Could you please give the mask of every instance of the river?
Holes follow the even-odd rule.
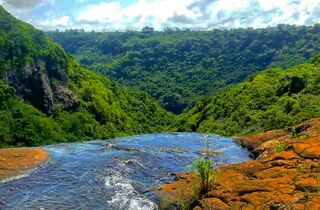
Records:
[[[43,147],[49,152],[49,160],[35,170],[17,179],[0,184],[0,209],[85,209],[112,209],[116,210],[139,209],[158,209],[159,200],[154,190],[163,184],[173,181],[176,173],[189,170],[188,166],[199,156],[198,150],[206,148],[208,143],[210,148],[225,153],[221,155],[210,155],[215,166],[241,162],[248,160],[248,151],[235,144],[232,139],[212,134],[182,133],[159,133],[118,138],[110,140],[98,140],[81,143],[73,143],[52,145]]]

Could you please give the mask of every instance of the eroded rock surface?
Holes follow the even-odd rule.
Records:
[[[267,209],[320,209],[320,119],[314,119],[292,128],[288,130],[269,131],[265,133],[236,139],[238,143],[250,149],[256,157],[256,160],[248,161],[243,163],[220,167],[221,177],[219,181],[219,185],[210,190],[207,194],[198,198],[194,187],[197,183],[197,177],[193,174],[187,174],[179,175],[177,181],[163,186],[159,189],[159,193],[173,203],[184,201],[194,209]],[[175,207],[179,210],[179,204]]]
[[[0,149],[0,181],[23,173],[31,169],[44,162],[48,157],[48,155],[46,151],[42,149],[38,148],[7,148],[5,149]]]

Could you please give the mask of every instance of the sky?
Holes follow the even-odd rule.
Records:
[[[116,31],[139,30],[145,26],[149,26],[155,28],[155,30],[163,30],[167,28],[189,28],[193,30],[210,30],[214,28],[248,28],[246,27],[261,28],[283,24],[308,25],[313,25],[320,22],[320,0],[0,0],[0,4],[11,13],[18,18],[23,20],[33,25],[37,28],[46,31],[58,29],[75,29]]]

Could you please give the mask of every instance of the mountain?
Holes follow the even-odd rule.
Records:
[[[320,57],[315,57],[310,62],[292,67],[285,70],[277,68],[273,68],[248,77],[245,81],[230,88],[224,90],[213,96],[204,99],[199,102],[188,112],[180,116],[174,127],[179,131],[194,131],[206,133],[215,133],[229,136],[251,134],[273,129],[284,128],[298,123],[305,120],[320,116]]]
[[[80,30],[69,30],[65,32],[51,32],[47,34],[62,45],[67,52],[73,54],[81,64],[96,72],[116,80],[122,85],[137,88],[147,92],[157,99],[165,109],[177,114],[193,106],[195,102],[205,96],[210,96],[227,87],[240,82],[250,74],[261,71],[270,67],[276,67],[285,68],[306,62],[320,50],[320,23],[313,26],[297,26],[283,25],[262,29],[239,29],[204,31],[173,30],[169,29],[163,32],[144,31],[140,32],[93,32],[87,33]]]
[[[141,91],[121,88],[117,83],[107,78],[86,70],[76,63],[72,57],[67,55],[61,47],[55,43],[42,32],[23,22],[13,17],[0,6],[0,132],[0,147],[9,146],[34,146],[58,142],[79,141],[101,138],[105,138],[164,130],[166,126],[174,121],[174,116],[162,109],[156,101],[152,99],[150,95]]]

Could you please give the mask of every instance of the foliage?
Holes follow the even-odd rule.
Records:
[[[166,111],[148,94],[139,90],[121,88],[116,82],[86,70],[76,63],[72,57],[68,57],[61,47],[52,41],[42,32],[23,22],[16,19],[0,7],[0,78],[7,78],[2,74],[14,74],[24,70],[25,66],[31,63],[44,63],[38,70],[44,72],[49,78],[51,83],[59,82],[51,77],[52,72],[58,71],[67,74],[67,88],[71,89],[80,100],[80,108],[74,112],[66,112],[58,104],[54,108],[53,116],[48,116],[18,97],[13,88],[4,79],[0,81],[0,147],[17,146],[36,146],[53,143],[111,138],[120,136],[153,132],[165,130],[167,126],[173,122],[174,116]]]
[[[299,172],[302,172],[304,169],[305,168],[303,164],[302,163],[298,163],[297,162],[296,167]]]
[[[200,179],[200,193],[203,194],[207,193],[211,187],[211,182],[213,178],[212,173],[211,175],[212,160],[210,159],[202,158],[198,158],[194,160],[191,167],[191,170],[196,173],[196,174]]]
[[[320,117],[320,97],[319,93],[320,81],[320,66],[315,63],[307,63],[284,70],[275,68],[267,70],[249,77],[243,82],[232,87],[224,90],[213,96],[204,99],[199,102],[189,111],[181,116],[173,127],[178,131],[194,131],[206,133],[215,133],[227,136],[238,135],[243,135],[262,132],[267,130],[285,128],[315,117]]]
[[[286,147],[280,142],[276,144],[274,151],[276,153],[278,153],[286,150]]]
[[[312,195],[310,191],[304,187],[303,187],[306,193],[306,196],[307,200],[312,200]]]
[[[104,33],[92,32],[88,33],[77,30],[70,30],[66,32],[52,32],[47,34],[62,45],[67,52],[73,54],[81,64],[96,72],[116,80],[123,85],[140,89],[147,92],[159,101],[161,105],[171,112],[180,113],[187,108],[191,108],[193,104],[204,96],[210,96],[231,85],[242,81],[246,76],[270,67],[276,67],[287,68],[304,62],[320,51],[320,38],[319,23],[314,26],[300,26],[280,25],[263,29],[242,29],[220,30],[216,29],[211,31],[169,30],[149,33],[139,32],[112,32]]]

